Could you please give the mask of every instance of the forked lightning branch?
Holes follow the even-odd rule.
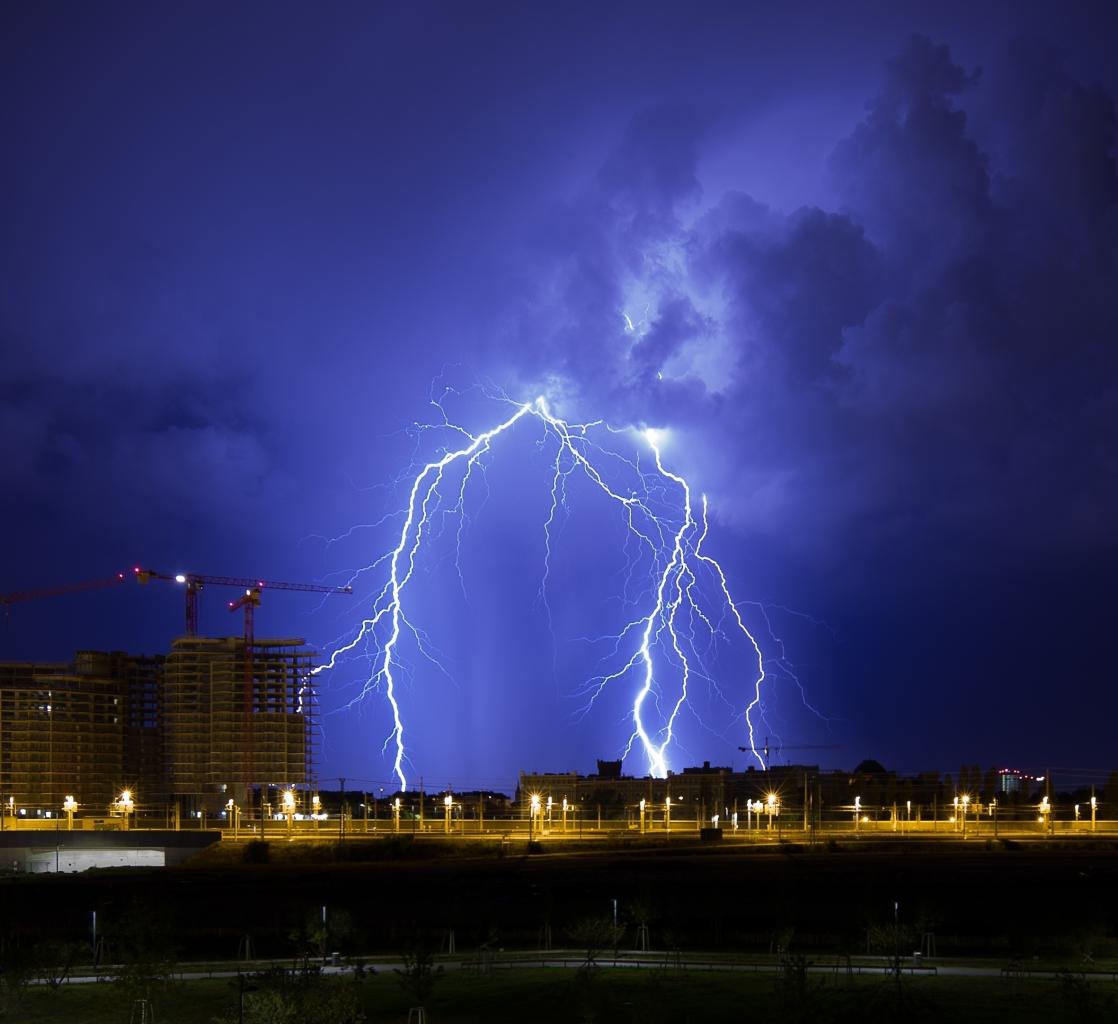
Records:
[[[557,554],[556,523],[567,510],[569,483],[577,474],[602,495],[626,526],[629,575],[643,575],[633,617],[608,638],[608,666],[583,685],[584,713],[593,714],[595,703],[608,688],[624,687],[631,696],[628,727],[618,740],[624,756],[639,752],[653,777],[667,776],[677,724],[697,686],[712,687],[729,708],[744,741],[763,768],[765,763],[755,744],[755,718],[765,712],[762,697],[767,665],[760,645],[744,621],[721,564],[705,550],[709,529],[706,495],[695,501],[687,481],[665,465],[661,450],[662,433],[652,429],[614,428],[601,421],[574,424],[552,414],[543,396],[527,404],[507,403],[512,413],[487,430],[475,434],[445,417],[440,426],[462,442],[415,469],[395,544],[354,575],[385,574],[368,613],[353,636],[335,648],[318,672],[332,669],[359,655],[371,666],[354,702],[382,693],[391,711],[392,727],[383,745],[403,790],[408,788],[408,707],[400,685],[402,640],[410,638],[421,655],[438,664],[433,643],[411,614],[423,595],[416,576],[417,563],[434,532],[433,517],[448,510],[458,516],[457,543],[460,549],[473,482],[505,433],[534,426],[541,434],[537,446],[547,453],[550,480],[549,511],[542,524],[543,564],[540,591],[546,605],[549,574]],[[705,663],[713,645],[727,642],[731,632],[744,641],[750,668],[734,680],[739,692],[715,679]]]

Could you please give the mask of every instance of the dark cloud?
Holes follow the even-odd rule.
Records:
[[[798,521],[834,543],[895,544],[918,523],[940,522],[998,545],[1028,543],[1051,548],[1101,541],[1106,509],[1114,507],[1114,382],[1116,202],[1113,104],[1098,88],[1081,85],[1049,59],[1010,57],[982,71],[961,68],[946,46],[915,36],[889,62],[864,118],[834,150],[828,168],[841,211],[807,207],[785,215],[742,193],[700,197],[703,131],[678,110],[642,114],[604,170],[566,210],[549,256],[558,261],[560,286],[533,310],[533,328],[544,335],[522,368],[578,406],[691,430],[693,457],[729,518],[768,531]],[[969,128],[967,102],[997,96],[1004,119],[996,153],[984,151]]]

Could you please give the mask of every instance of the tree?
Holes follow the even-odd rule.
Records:
[[[402,954],[403,968],[395,970],[400,986],[412,997],[417,1007],[423,1007],[443,973],[443,966],[435,964],[433,955],[425,949],[418,947]]]
[[[64,984],[85,948],[81,943],[51,941],[38,944],[33,955],[36,975],[52,991],[56,991]]]
[[[614,923],[612,918],[604,916],[591,916],[580,919],[568,931],[568,935],[585,954],[584,970],[594,967],[597,956],[607,949],[616,948],[624,931],[624,926]]]

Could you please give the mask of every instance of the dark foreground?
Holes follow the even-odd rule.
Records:
[[[281,958],[290,966],[321,963],[323,954],[349,958],[452,953],[484,963],[487,952],[563,948],[596,954],[614,947],[659,951],[664,963],[654,970],[448,971],[429,999],[430,1021],[736,1020],[772,1012],[792,1020],[1066,1020],[1117,1019],[1112,1001],[1118,984],[1083,972],[1112,965],[1118,954],[1118,852],[1110,842],[1054,845],[893,843],[719,848],[679,843],[542,854],[385,841],[342,849],[329,845],[221,846],[179,869],[93,871],[71,876],[9,876],[0,881],[0,937],[7,976],[34,975],[36,950],[68,951],[76,971],[92,957],[121,966],[104,973],[133,977],[95,986],[25,987],[13,1020],[128,1020],[120,1000],[143,990],[166,1005],[158,1021],[211,1021],[235,1004],[228,981],[187,981],[177,997],[155,982],[186,960],[235,960],[245,956]],[[359,979],[314,979],[313,973],[260,980],[246,997],[249,1022],[279,984],[298,1002],[301,984],[331,986],[371,1021],[406,1020],[409,1000],[393,970]],[[944,966],[969,956],[996,969],[991,977],[854,975],[809,967],[867,955]],[[768,973],[723,975],[677,966],[690,958],[768,958]],[[1028,971],[1033,967],[1068,972],[1044,979]],[[275,1005],[260,1020],[287,1020]],[[306,1005],[334,1006],[321,992]],[[306,1008],[297,1014],[301,1024],[314,1024]],[[350,1018],[334,1007],[337,1024]]]

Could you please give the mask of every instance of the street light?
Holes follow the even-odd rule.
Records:
[[[239,809],[236,805],[233,798],[230,798],[226,805],[228,816],[233,832],[233,837],[236,841],[238,837],[239,815]]]
[[[393,800],[392,808],[394,831],[399,833],[400,825],[401,803],[401,798],[397,797]]]
[[[639,802],[640,820],[640,831],[642,835],[645,831],[645,823],[646,801],[643,797]]]
[[[562,800],[562,830],[565,834],[567,830],[567,821],[568,801],[565,796]]]
[[[533,833],[533,829],[536,819],[540,812],[540,796],[534,792],[530,797],[529,839],[529,843],[532,841]]]
[[[776,794],[770,792],[767,796],[766,803],[766,808],[768,816],[768,831],[772,831],[772,820],[774,812],[778,807]]]
[[[130,789],[124,789],[122,792],[118,801],[118,805],[123,816],[123,830],[129,830],[129,816],[134,807],[133,797]]]
[[[288,840],[292,838],[293,821],[296,805],[295,794],[292,789],[285,789],[282,794],[281,807],[286,818],[287,824]],[[316,795],[315,799],[316,803],[318,799]]]
[[[668,795],[665,800],[665,828],[666,832],[670,832],[671,797]]]
[[[1096,798],[1093,794],[1090,799],[1091,817],[1091,828],[1094,832],[1096,828],[1096,813],[1097,803]]]
[[[854,817],[856,829],[856,833],[859,829],[859,825],[861,814],[861,809],[860,796],[856,796],[854,800]]]
[[[72,795],[67,795],[64,800],[63,809],[66,812],[68,820],[68,830],[72,830],[73,824],[73,816],[78,805]]]
[[[968,806],[970,801],[969,795],[964,795],[962,798],[962,811],[963,815],[962,824],[962,835],[965,840],[966,834],[966,822]]]
[[[450,833],[450,825],[453,802],[452,796],[448,793],[444,798],[444,833]]]

